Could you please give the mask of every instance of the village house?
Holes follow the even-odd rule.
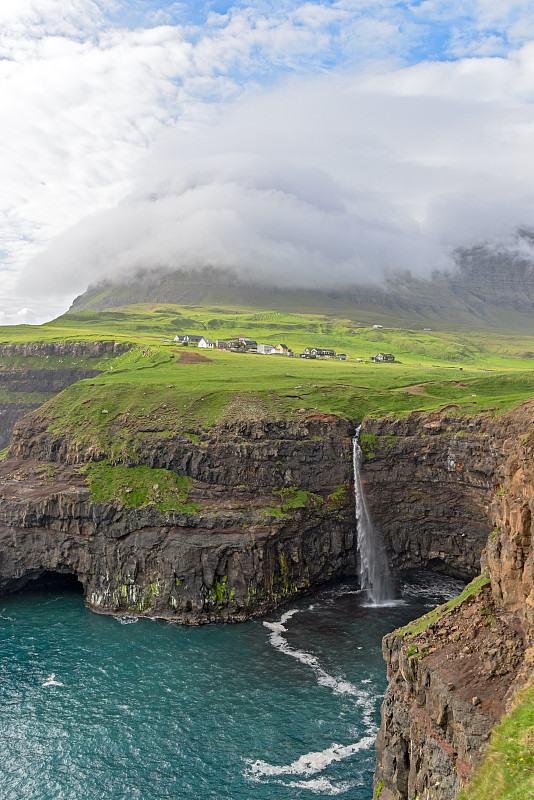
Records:
[[[214,343],[212,339],[206,337],[202,337],[198,343],[198,347],[200,348],[204,348],[213,349],[214,345]]]
[[[339,360],[345,360],[347,359],[347,355],[342,353],[341,354],[337,354],[336,358]]]
[[[268,344],[259,344],[257,349],[259,353],[266,354],[270,355],[276,353],[277,351],[275,346]]]
[[[238,343],[244,347],[248,349],[249,348],[257,348],[257,343],[256,341],[246,337],[239,337],[237,340]]]
[[[312,355],[319,357],[331,357],[335,356],[335,352],[333,349],[325,348],[312,348],[306,347],[303,354]]]
[[[232,342],[227,340],[215,340],[215,345],[217,349],[226,350],[230,350],[232,345]]]
[[[393,354],[379,353],[375,356],[370,358],[371,361],[376,362],[387,362],[391,363],[395,361],[395,358]]]
[[[383,326],[379,324],[377,324],[373,325],[373,328],[376,329],[382,329],[383,327]]]
[[[203,337],[196,335],[192,335],[187,334],[183,335],[178,335],[174,337],[174,342],[186,346],[190,343],[198,343]]]
[[[284,355],[288,355],[291,352],[289,348],[283,343],[279,343],[280,344],[277,344],[275,350],[279,353]]]

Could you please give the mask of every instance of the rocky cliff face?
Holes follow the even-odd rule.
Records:
[[[297,422],[220,424],[195,441],[180,435],[137,454],[137,463],[178,471],[192,479],[187,511],[159,512],[153,504],[142,508],[126,508],[118,502],[92,502],[85,478],[74,465],[83,461],[76,449],[57,441],[39,424],[33,428],[31,416],[18,425],[9,456],[0,469],[0,591],[11,591],[50,572],[75,574],[82,583],[89,607],[105,613],[149,614],[191,623],[240,620],[266,611],[297,594],[341,574],[356,573],[356,551],[350,457],[352,427],[349,421],[318,416]],[[275,491],[283,486],[290,489],[285,504]]]
[[[411,556],[424,564],[453,561],[452,574],[472,573],[487,533],[487,550],[482,557],[486,577],[468,591],[463,600],[384,638],[383,647],[390,682],[382,709],[382,722],[377,744],[375,795],[383,800],[452,800],[482,760],[491,731],[524,681],[525,650],[533,640],[533,564],[531,514],[534,492],[532,463],[534,414],[532,404],[528,404],[493,421],[488,417],[475,418],[460,432],[458,422],[444,415],[412,416],[401,423],[368,423],[376,439],[373,454],[366,466],[375,513],[382,523],[395,564],[404,563],[405,553],[396,554],[395,538],[410,524],[416,538]],[[391,508],[384,507],[387,482],[380,465],[393,450],[400,459],[397,480],[405,482],[406,496],[393,490]],[[456,552],[466,542],[472,555],[467,560]],[[455,510],[443,515],[447,496],[456,504]],[[426,541],[423,535],[427,523],[433,535]],[[422,436],[413,438],[418,425]]]
[[[0,450],[9,445],[15,424],[21,417],[36,409],[48,399],[77,381],[99,375],[102,370],[83,367],[62,367],[60,359],[83,359],[85,364],[98,360],[105,356],[119,355],[129,349],[129,345],[113,342],[46,342],[35,343],[0,345]],[[52,357],[58,361],[55,367],[49,367],[46,360]],[[35,359],[43,365],[35,367]]]
[[[381,528],[392,566],[397,570],[418,566],[433,569],[461,578],[471,579],[480,572],[480,557],[492,525],[488,509],[492,490],[500,480],[503,441],[516,427],[512,420],[501,421],[497,427],[488,416],[475,417],[469,420],[450,413],[435,413],[426,414],[415,413],[401,420],[366,420],[362,428],[361,441],[364,458],[362,478],[375,522]]]

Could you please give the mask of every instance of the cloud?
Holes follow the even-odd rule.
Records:
[[[212,3],[105,0],[6,0],[0,6],[0,156],[2,163],[0,247],[4,272],[0,301],[11,314],[30,303],[38,314],[64,306],[88,281],[140,265],[240,264],[266,278],[347,280],[398,265],[419,272],[448,263],[450,249],[474,236],[483,238],[530,221],[533,51],[530,0],[480,0],[468,6],[456,0],[410,2],[358,0],[265,2],[258,0],[229,6],[225,14],[211,11]],[[13,289],[16,275],[26,263],[20,289]]]
[[[134,190],[116,206],[81,223],[29,264],[25,285],[52,286],[59,280],[76,292],[92,279],[120,276],[138,268],[220,266],[259,276],[266,281],[324,285],[377,278],[391,268],[409,269],[420,276],[450,265],[453,248],[509,234],[518,225],[531,223],[534,194],[534,165],[530,156],[534,110],[523,94],[534,57],[531,47],[511,58],[421,65],[380,75],[340,76],[293,81],[289,86],[240,101],[201,129],[164,132],[141,170]]]

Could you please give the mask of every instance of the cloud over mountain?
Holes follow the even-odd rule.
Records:
[[[0,9],[0,156],[3,180],[0,190],[0,300],[8,317],[31,305],[39,318],[58,311],[89,281],[141,266],[212,264],[240,266],[271,279],[345,282],[398,266],[421,274],[448,263],[454,246],[504,236],[518,225],[531,224],[533,28],[530,0],[476,2],[371,0],[266,0],[199,2],[100,0],[5,0]]]
[[[39,286],[39,275],[45,276],[42,288],[61,279],[75,292],[92,279],[122,275],[138,268],[211,266],[232,267],[267,281],[324,286],[377,279],[388,269],[408,269],[420,276],[450,265],[453,249],[480,241],[504,240],[520,225],[531,223],[534,194],[534,164],[530,156],[530,132],[534,123],[534,112],[527,87],[534,64],[534,49],[529,45],[510,58],[465,60],[363,74],[347,73],[294,80],[282,88],[258,92],[225,109],[214,109],[210,120],[187,131],[167,130],[159,137],[139,171],[132,191],[117,205],[78,224],[28,265],[27,282]]]

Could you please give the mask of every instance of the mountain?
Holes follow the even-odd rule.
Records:
[[[456,251],[456,271],[449,273],[436,273],[428,280],[416,278],[406,273],[390,273],[383,284],[356,285],[328,290],[305,287],[300,288],[269,285],[238,276],[235,272],[207,267],[201,270],[151,271],[142,272],[121,281],[111,281],[92,286],[73,301],[70,312],[86,310],[103,311],[140,303],[195,304],[308,313],[319,313],[371,323],[378,321],[401,326],[453,327],[460,326],[534,330],[534,260],[530,253],[534,238],[530,231],[520,231],[513,246],[480,245]]]

